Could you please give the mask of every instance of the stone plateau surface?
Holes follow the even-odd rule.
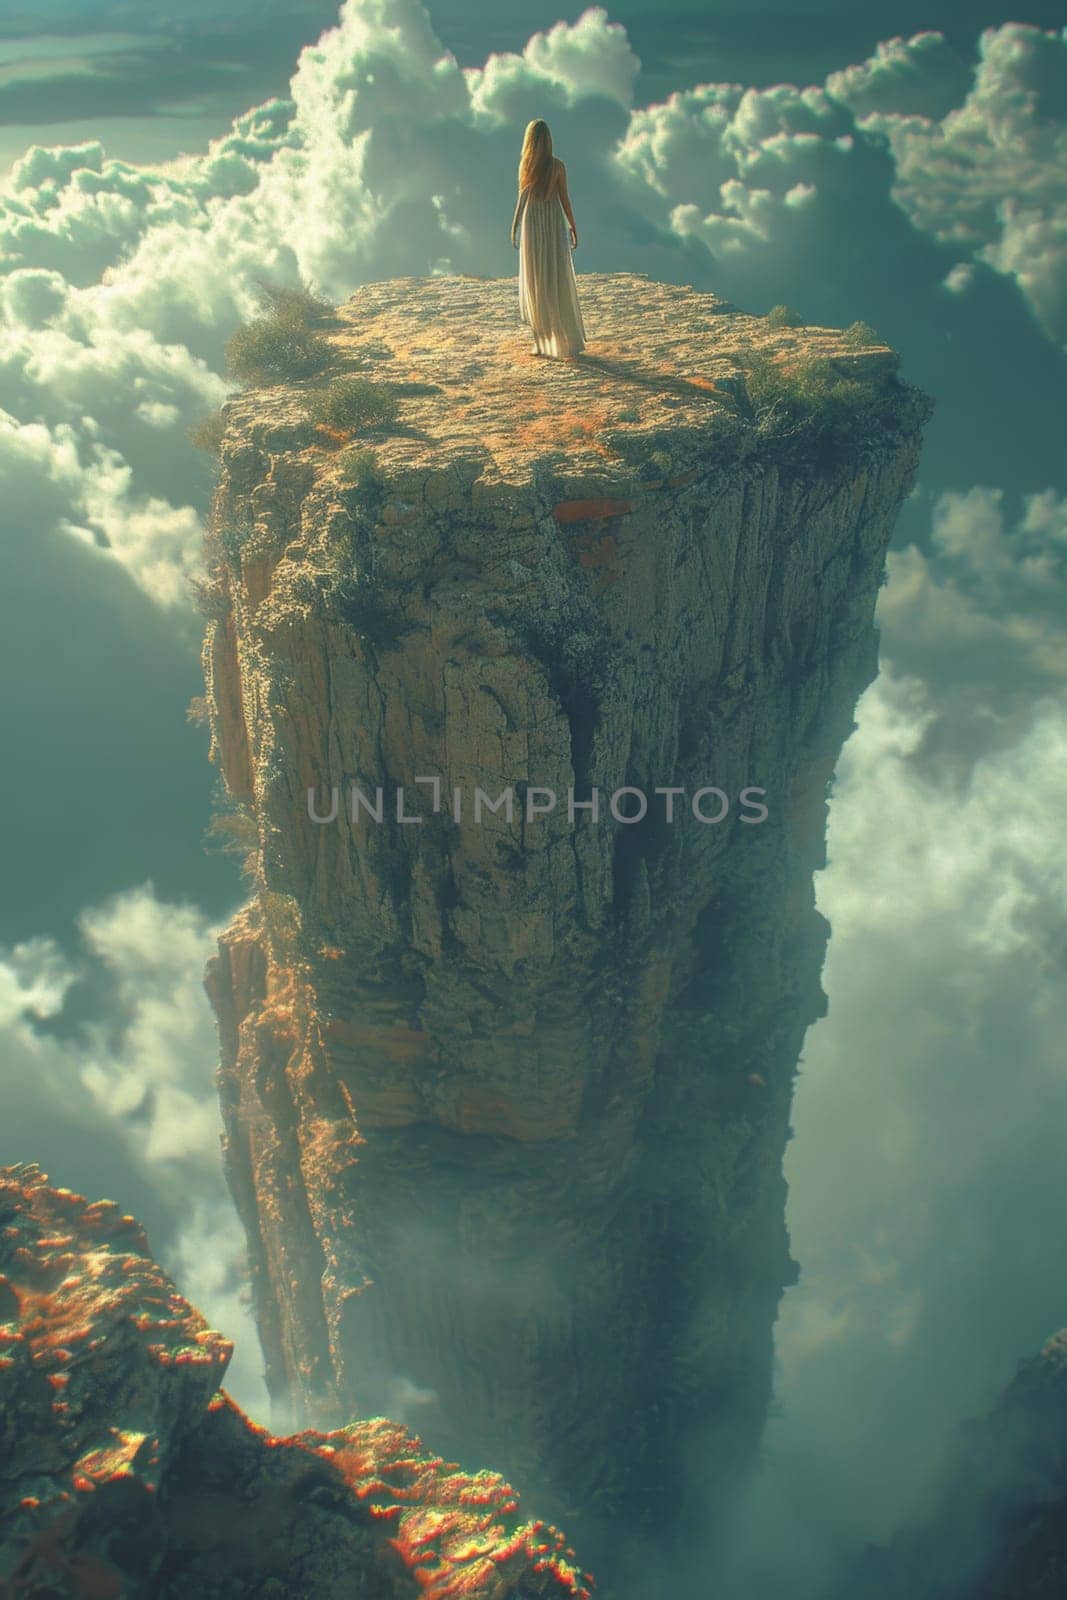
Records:
[[[516,1496],[496,1473],[469,1473],[424,1451],[418,1438],[381,1417],[333,1432],[276,1438],[250,1422],[219,1387],[233,1348],[186,1302],[152,1258],[140,1226],[111,1201],[89,1202],[68,1190],[49,1187],[37,1167],[0,1168],[0,1594],[7,1600],[236,1600],[251,1595],[280,1600],[534,1600],[589,1597],[588,1578],[573,1566],[558,1529],[519,1517]]]
[[[222,938],[207,979],[219,1021],[228,1174],[250,1241],[255,1301],[272,1394],[311,1420],[390,1410],[400,1393],[421,1395],[420,1424],[438,1448],[495,1461],[561,1517],[569,1510],[604,1531],[705,1511],[720,1471],[737,1472],[755,1448],[771,1391],[772,1323],[791,1277],[782,1168],[795,1070],[807,1026],[826,1009],[820,978],[828,927],[815,908],[812,873],[823,864],[827,788],[859,695],[878,669],[874,608],[894,518],[914,478],[929,401],[899,379],[894,352],[827,329],[773,326],[707,294],[629,274],[580,277],[590,348],[574,362],[535,358],[518,323],[515,279],[435,278],[369,284],[337,310],[332,375],[360,375],[393,390],[400,420],[351,440],[309,422],[301,383],[245,391],[228,401],[212,526],[204,665],[214,752],[249,845],[254,893]],[[754,405],[754,361],[788,384],[815,362],[850,385],[847,413],[783,427],[781,407]],[[721,822],[697,821],[691,799],[704,786],[719,788],[729,807]],[[515,809],[472,814],[476,787],[493,800],[512,787]],[[745,787],[764,789],[765,821],[740,803]],[[349,802],[352,784],[383,811],[380,822]],[[531,790],[554,791],[556,809],[534,816]],[[566,809],[599,789],[600,815]],[[673,823],[656,788],[677,788]]]

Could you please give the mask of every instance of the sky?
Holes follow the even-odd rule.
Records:
[[[785,302],[814,324],[869,322],[902,353],[904,375],[937,397],[917,484],[898,521],[879,607],[883,672],[863,697],[835,781],[819,903],[834,929],[823,979],[830,1007],[805,1044],[787,1160],[790,1230],[801,1281],[786,1294],[777,1339],[777,1399],[758,1488],[738,1505],[720,1593],[815,1598],[849,1550],[884,1537],[911,1508],[956,1422],[987,1407],[1021,1359],[1067,1320],[1060,1222],[1067,1199],[1061,1137],[1067,1110],[1063,793],[1067,769],[1067,485],[1062,444],[1067,323],[1067,37],[1055,7],[954,4],[632,6],[560,13],[534,5],[348,0],[343,4],[14,4],[0,0],[0,475],[5,581],[1,593],[4,894],[0,903],[1,1161],[37,1159],[57,1182],[134,1210],[183,1288],[239,1344],[230,1387],[256,1413],[265,1406],[235,1220],[219,1170],[214,1026],[201,985],[204,961],[243,891],[232,861],[203,849],[216,792],[203,729],[185,717],[202,684],[190,589],[212,479],[184,429],[227,395],[222,352],[262,273],[342,299],[365,280],[447,272],[514,273],[508,229],[524,123],[545,115],[568,167],[585,271],[637,271],[715,291],[754,313]]]

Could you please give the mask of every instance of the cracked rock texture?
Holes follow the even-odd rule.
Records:
[[[112,1201],[89,1202],[68,1190],[50,1187],[36,1166],[0,1169],[0,1594],[7,1600],[229,1600],[255,1595],[277,1600],[510,1600],[589,1599],[588,1576],[575,1569],[557,1528],[520,1518],[515,1494],[494,1472],[470,1473],[423,1450],[419,1438],[381,1417],[336,1431],[277,1438],[253,1425],[219,1388],[233,1348],[186,1302],[152,1258],[142,1229]]]
[[[774,327],[711,296],[634,275],[582,275],[589,350],[576,362],[536,359],[518,323],[514,279],[435,278],[369,284],[336,313],[332,370],[392,387],[399,421],[351,439],[308,422],[300,383],[247,391],[229,400],[211,535],[204,663],[213,746],[248,849],[255,893],[222,938],[207,981],[219,1019],[227,1170],[250,1242],[256,1308],[273,1396],[311,1419],[388,1410],[414,1386],[423,1401],[419,1422],[438,1448],[492,1460],[582,1527],[641,1529],[706,1509],[720,1471],[739,1471],[757,1443],[771,1389],[772,1328],[782,1287],[792,1281],[782,1171],[794,1074],[806,1027],[826,1009],[820,978],[828,927],[815,908],[811,874],[823,864],[827,784],[878,656],[873,610],[894,518],[914,478],[929,401],[898,379],[895,354],[827,329]],[[846,417],[795,428],[751,404],[744,366],[756,356],[789,377],[814,357],[854,384]],[[714,785],[728,804],[721,821],[696,819],[691,797]],[[554,790],[556,809],[531,815],[527,789]],[[515,805],[473,816],[475,789]],[[765,821],[741,802],[745,788],[764,789]],[[600,812],[567,811],[599,789]],[[681,790],[668,823],[661,787]]]

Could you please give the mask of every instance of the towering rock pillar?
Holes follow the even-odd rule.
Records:
[[[222,938],[207,981],[219,1017],[228,1172],[247,1229],[270,1388],[319,1421],[407,1411],[433,1448],[497,1465],[549,1510],[631,1527],[668,1518],[754,1449],[770,1394],[772,1322],[791,1277],[782,1168],[794,1074],[806,1027],[826,1009],[819,978],[828,928],[814,906],[812,872],[823,864],[827,786],[861,692],[876,672],[875,600],[894,518],[913,477],[929,401],[897,379],[892,351],[821,329],[775,328],[708,295],[626,274],[580,278],[590,347],[575,363],[536,359],[518,322],[514,280],[410,279],[365,286],[338,312],[334,371],[391,388],[399,420],[351,442],[308,422],[300,386],[245,392],[229,402],[213,528],[213,610],[203,651],[215,753],[254,850],[255,893]]]

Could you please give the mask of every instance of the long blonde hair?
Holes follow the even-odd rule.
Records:
[[[551,134],[547,123],[540,118],[529,122],[526,127],[518,169],[518,182],[520,191],[528,188],[533,197],[545,199],[550,192],[555,175]]]

